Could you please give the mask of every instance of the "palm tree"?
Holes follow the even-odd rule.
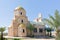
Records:
[[[34,30],[34,26],[30,23],[29,24],[27,27],[30,31],[30,36],[32,36],[32,31]]]
[[[60,15],[58,10],[56,10],[54,16],[51,16],[50,14],[49,19],[44,19],[49,26],[56,29],[56,32],[59,33],[59,29],[58,29],[60,26]]]
[[[1,40],[3,40],[3,32],[5,31],[5,27],[0,27],[1,36]]]

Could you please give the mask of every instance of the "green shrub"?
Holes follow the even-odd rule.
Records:
[[[4,40],[8,40],[8,38],[4,38]]]
[[[14,38],[16,39],[13,40],[22,40],[20,39]]]

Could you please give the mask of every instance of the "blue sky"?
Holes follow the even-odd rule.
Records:
[[[38,15],[40,13],[42,13],[43,17],[44,18],[48,18],[50,13],[51,16],[52,14],[53,16],[56,9],[59,11],[60,11],[60,0],[0,0],[0,27],[3,26],[4,26],[8,27],[11,23],[12,20],[14,16],[14,10],[17,6],[21,6],[26,10],[26,14],[28,17],[29,21],[33,21]]]

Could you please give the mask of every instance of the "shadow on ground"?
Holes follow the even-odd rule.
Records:
[[[31,38],[42,39],[52,39],[56,37],[52,36],[35,36],[33,37],[29,37]]]

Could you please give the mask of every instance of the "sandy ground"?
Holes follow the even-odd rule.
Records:
[[[12,38],[10,39],[15,38],[21,38],[23,40],[56,40],[53,38],[48,39],[42,38],[35,38],[23,37],[24,38],[20,37],[15,37],[3,36],[6,38]]]
[[[25,40],[56,40],[54,39],[22,39]]]

